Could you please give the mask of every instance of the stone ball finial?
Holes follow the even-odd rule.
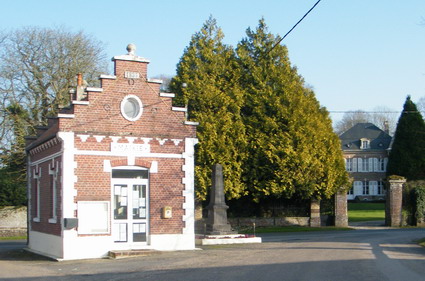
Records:
[[[134,57],[136,49],[136,45],[131,43],[130,45],[129,43],[127,47],[128,55],[133,55]]]

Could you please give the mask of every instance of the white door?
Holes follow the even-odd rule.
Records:
[[[112,178],[112,207],[113,212],[112,216],[113,222],[113,235],[115,243],[124,243],[142,245],[147,244],[148,231],[149,227],[148,223],[149,219],[148,216],[149,212],[148,207],[148,179],[138,179]]]

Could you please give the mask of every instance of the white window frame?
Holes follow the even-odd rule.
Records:
[[[52,191],[52,217],[47,221],[50,223],[57,223],[57,185],[59,169],[59,162],[56,162],[52,161],[52,165],[49,164],[49,174],[52,178],[52,187],[51,185]]]
[[[361,138],[360,141],[361,145],[360,143],[360,148],[363,149],[369,149],[370,147],[370,140],[365,138]]]
[[[365,179],[362,183],[362,195],[370,195],[370,189],[369,182],[366,180]]]
[[[36,215],[33,219],[34,222],[40,222],[41,218],[40,217],[40,197],[41,193],[40,189],[41,189],[40,183],[40,179],[42,174],[42,170],[41,167],[37,167],[37,165],[33,171],[33,177],[35,180],[35,184],[37,189],[36,192],[36,203],[37,201]]]

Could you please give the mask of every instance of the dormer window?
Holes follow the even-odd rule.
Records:
[[[361,144],[360,148],[363,149],[369,149],[370,147],[370,140],[365,138],[361,138],[363,139],[360,139]]]

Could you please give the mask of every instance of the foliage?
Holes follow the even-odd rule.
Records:
[[[391,150],[389,156],[387,171],[387,175],[397,175],[405,177],[408,181],[425,179],[425,123],[420,113],[417,109],[415,104],[411,101],[410,96],[408,96],[404,105],[403,111],[398,122]]]
[[[5,192],[14,188],[19,191],[24,181],[25,169],[25,136],[34,134],[36,126],[46,125],[47,117],[56,113],[60,107],[65,106],[69,103],[69,88],[76,85],[76,73],[83,73],[85,78],[89,83],[94,82],[100,72],[106,71],[106,65],[102,44],[81,32],[74,33],[61,28],[52,29],[46,28],[27,27],[4,34],[0,39],[0,139],[0,165],[1,171],[6,178],[1,180],[0,191]]]
[[[197,134],[200,143],[196,150],[196,164],[195,171],[196,175],[197,197],[202,200],[206,199],[208,189],[211,185],[211,169],[213,164],[220,163],[223,167],[225,191],[228,198],[237,198],[247,193],[245,187],[242,183],[242,160],[246,158],[245,148],[246,144],[244,125],[241,120],[240,111],[242,104],[242,93],[238,85],[238,73],[232,48],[222,43],[223,35],[222,30],[218,28],[214,19],[210,18],[204,25],[201,30],[193,36],[180,61],[177,68],[177,76],[171,81],[171,87],[177,94],[175,102],[181,106],[188,105],[189,118],[200,123],[197,130]]]
[[[410,181],[405,184],[403,190],[403,209],[407,214],[409,224],[415,225],[419,221],[423,221],[425,217],[425,180],[420,180],[418,181]]]
[[[339,135],[343,133],[351,128],[358,123],[371,123],[375,125],[385,132],[387,128],[391,135],[395,130],[396,124],[396,120],[395,115],[389,112],[393,110],[381,106],[373,109],[373,113],[369,113],[362,110],[357,110],[352,112],[348,112],[344,113],[342,119],[335,124],[335,132]]]
[[[330,197],[341,186],[347,182],[347,176],[344,165],[338,137],[333,132],[328,112],[320,106],[312,91],[305,86],[302,78],[290,64],[286,47],[279,45],[272,49],[278,39],[268,33],[264,20],[260,21],[258,28],[254,31],[248,29],[246,38],[241,41],[235,51],[229,46],[222,44],[223,32],[217,27],[215,19],[210,18],[204,25],[202,29],[193,36],[177,67],[177,76],[171,81],[171,89],[177,94],[175,105],[188,106],[189,119],[199,122],[198,132],[199,144],[196,151],[196,175],[197,197],[202,200],[206,199],[211,182],[211,166],[217,162],[223,165],[226,195],[228,199],[239,198],[247,195],[258,202],[264,197],[272,195],[276,197],[292,197],[296,194],[302,198],[317,198]]]
[[[339,139],[333,131],[328,113],[325,108],[321,107],[311,90],[305,87],[303,79],[289,61],[287,47],[279,45],[275,45],[278,39],[268,32],[264,20],[260,20],[258,27],[255,31],[247,29],[247,37],[240,42],[236,50],[240,67],[242,71],[241,84],[245,93],[245,102],[242,112],[248,137],[248,157],[245,165],[246,181],[250,191],[256,199],[270,195],[292,197],[295,193],[304,198],[315,198],[330,197],[341,186],[347,182],[347,175],[345,171]]]

